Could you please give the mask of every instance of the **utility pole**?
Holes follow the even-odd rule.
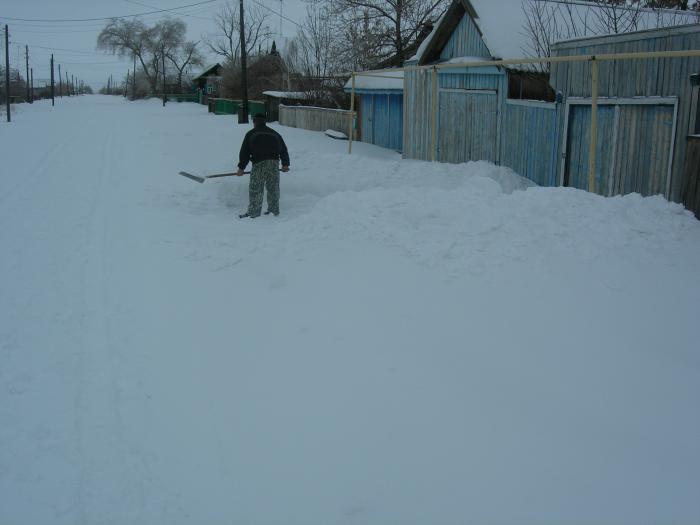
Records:
[[[58,75],[59,79],[58,80],[59,97],[62,98],[62,81],[61,66],[59,63],[58,68]]]
[[[33,68],[30,68],[31,79],[30,86],[31,84],[30,93],[30,99],[31,103],[33,103],[34,97],[33,75]]]
[[[54,57],[52,53],[51,58],[51,92],[52,106],[56,105],[55,104],[54,93]]]
[[[132,100],[135,100],[136,79],[136,56],[134,53],[133,60],[133,69],[132,90]]]
[[[165,53],[165,49],[163,48],[162,62],[163,70],[163,107],[165,107],[166,103],[166,84]]]
[[[71,75],[71,92],[74,96],[76,94],[75,92],[74,75]]]
[[[26,87],[26,99],[28,103],[29,101],[30,96],[29,89],[29,66],[28,49],[28,45],[25,45],[25,49],[26,69],[26,83],[25,81]]]
[[[248,123],[248,102],[247,79],[246,51],[244,25],[244,11],[243,0],[240,0],[240,18],[241,66],[242,102],[238,112],[238,123]]]
[[[9,31],[7,23],[5,26],[5,88],[6,104],[7,122],[11,122],[10,94],[10,79],[9,56]]]

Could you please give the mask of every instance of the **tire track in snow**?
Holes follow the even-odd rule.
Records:
[[[84,309],[83,367],[76,409],[76,432],[78,436],[81,456],[81,473],[76,496],[76,506],[82,523],[88,524],[99,518],[90,511],[124,500],[127,478],[122,471],[127,466],[127,453],[125,447],[125,427],[120,409],[122,396],[120,385],[120,351],[113,341],[113,331],[108,313],[109,278],[107,265],[110,254],[106,241],[110,239],[107,229],[107,221],[110,184],[115,176],[114,131],[108,130],[101,149],[101,163],[90,212],[90,224],[86,252],[85,270],[82,289]],[[109,456],[103,453],[109,449]],[[95,487],[102,487],[97,493]]]

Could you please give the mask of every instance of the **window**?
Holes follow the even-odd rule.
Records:
[[[555,102],[555,93],[549,83],[549,74],[547,73],[529,71],[508,70],[508,99],[533,100],[551,102]]]

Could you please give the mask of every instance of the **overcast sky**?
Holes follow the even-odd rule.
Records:
[[[30,67],[34,68],[35,86],[50,77],[50,56],[53,51],[56,65],[61,64],[62,70],[79,77],[95,89],[102,87],[111,73],[118,80],[125,75],[131,63],[96,50],[96,37],[107,21],[58,22],[57,19],[89,19],[137,14],[160,9],[170,9],[202,2],[204,0],[2,0],[0,4],[0,21],[3,33],[0,46],[4,63],[4,25],[8,24],[10,31],[10,60],[11,68],[19,67],[23,77],[25,70],[25,45],[29,45]],[[199,40],[217,32],[211,17],[228,1],[238,5],[238,0],[214,0],[206,4],[180,9],[172,12],[144,15],[139,18],[150,25],[159,19],[178,17],[187,23],[188,39]],[[282,36],[293,37],[297,28],[292,21],[300,22],[304,18],[305,6],[302,0],[254,0],[244,0],[244,7],[265,6],[270,16],[269,22],[273,31],[280,33],[280,17],[271,11],[279,13],[281,4],[283,16],[292,20],[282,19]],[[214,62],[219,60],[210,54],[207,59]],[[26,20],[12,20],[18,18]]]

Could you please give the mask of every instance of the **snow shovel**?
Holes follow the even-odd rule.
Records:
[[[205,176],[198,176],[184,171],[180,171],[179,174],[200,183],[204,183],[207,179],[214,178],[233,176],[237,174],[234,172],[224,173]],[[249,174],[251,171],[245,171],[244,174]]]

